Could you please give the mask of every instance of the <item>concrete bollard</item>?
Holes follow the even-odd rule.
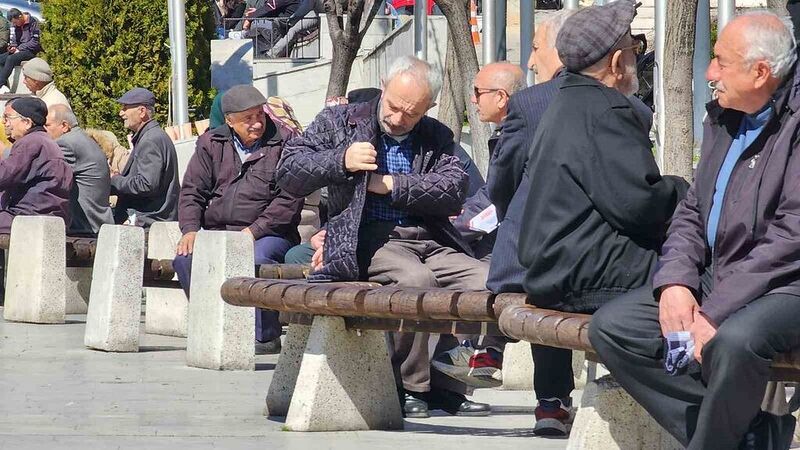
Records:
[[[92,267],[66,267],[66,289],[65,293],[66,301],[66,314],[86,314],[88,310],[88,305],[93,275]]]
[[[4,313],[5,320],[11,321],[35,323],[64,323],[66,310],[65,289],[66,244],[64,223],[61,218],[49,216],[17,216],[12,223],[7,270],[7,280]]]
[[[506,344],[503,356],[503,367],[502,372],[503,380],[502,389],[506,390],[521,391],[528,391],[533,390],[533,364],[531,348],[531,343],[524,341]]]
[[[608,375],[587,383],[569,438],[567,450],[676,450],[684,448],[652,418],[612,377]]]
[[[194,367],[221,370],[253,370],[255,365],[254,342],[255,338],[254,321],[254,308],[233,306],[224,302],[220,293],[221,285],[228,279],[234,277],[254,277],[254,246],[252,238],[243,232],[213,231],[202,230],[198,233],[194,248],[192,271],[192,282],[190,294],[187,352],[187,365]]]
[[[188,329],[188,300],[183,290],[178,288],[153,288],[147,287],[145,291],[146,302],[145,321],[145,333],[181,337],[186,337]],[[148,242],[147,257],[151,259],[167,259],[171,260],[175,258],[177,244],[182,236],[178,222],[156,222],[151,225],[148,235]]]
[[[302,360],[307,344],[311,328],[310,326],[298,324],[289,324],[288,329],[279,359],[269,387],[266,399],[266,416],[286,416],[291,402]]]
[[[303,388],[294,390],[286,420],[286,429],[293,431],[342,431],[402,429],[404,424],[390,361],[388,355],[384,331],[350,331],[345,329],[344,320],[340,317],[315,316],[295,385]]]
[[[117,352],[137,352],[139,348],[139,334],[141,314],[141,292],[143,279],[144,249],[144,230],[139,227],[106,224],[101,227],[97,243],[97,251],[94,262],[94,279],[92,284],[83,345],[94,349]]]

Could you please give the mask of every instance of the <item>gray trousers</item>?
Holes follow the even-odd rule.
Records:
[[[483,290],[488,276],[488,264],[433,241],[427,231],[420,227],[392,227],[391,238],[374,251],[369,262],[367,272],[370,281],[388,285],[423,288],[430,287]],[[398,385],[409,391],[422,392],[439,389],[445,389],[463,394],[470,392],[466,385],[431,369],[430,361],[433,356],[457,346],[460,339],[475,338],[475,336],[431,335],[427,333],[388,333],[389,351]],[[381,242],[373,236],[390,235],[377,224],[368,233],[372,234],[374,242]]]
[[[770,365],[776,354],[800,347],[800,297],[783,294],[767,295],[752,302],[731,316],[720,325],[715,336],[703,349],[703,363],[700,371],[677,376],[667,376],[663,364],[663,342],[658,319],[658,307],[650,285],[630,292],[600,308],[592,319],[589,336],[593,346],[616,379],[664,428],[690,450],[736,449],[759,410],[770,375]]]

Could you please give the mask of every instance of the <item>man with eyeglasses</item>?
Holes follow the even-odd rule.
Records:
[[[64,218],[65,228],[70,225],[69,205],[73,171],[65,160],[60,148],[48,135],[44,127],[48,111],[43,101],[37,98],[25,97],[7,103],[2,117],[6,132],[14,141],[8,156],[0,160],[0,191],[2,191],[0,215],[0,233],[10,233],[12,222],[15,216],[49,215]]]
[[[518,256],[525,273],[523,285],[530,302],[540,307],[571,312],[592,313],[612,298],[646,284],[654,267],[669,220],[678,202],[684,197],[688,184],[679,177],[661,176],[652,153],[646,121],[628,98],[638,90],[636,55],[642,44],[631,36],[630,28],[637,8],[632,0],[619,0],[603,6],[592,6],[580,10],[566,20],[556,39],[556,49],[565,69],[558,92],[542,117],[533,140],[526,171],[530,186],[525,194],[519,241]],[[568,374],[554,379],[547,398],[539,398],[540,405],[555,412],[543,418],[537,413],[537,428],[544,434],[566,434],[570,420],[570,394],[574,387],[568,364]],[[549,363],[561,369],[561,361],[570,359],[569,351],[554,349]],[[536,373],[547,373],[553,368],[536,360]]]
[[[131,154],[121,173],[112,176],[111,183],[112,195],[118,195],[118,201],[113,214],[117,223],[128,223],[147,228],[155,221],[176,221],[178,217],[177,207],[180,188],[178,177],[177,155],[173,142],[154,119],[156,99],[154,94],[145,88],[137,87],[127,92],[116,101],[122,106],[119,115],[127,129],[134,133],[132,140],[133,146]]]

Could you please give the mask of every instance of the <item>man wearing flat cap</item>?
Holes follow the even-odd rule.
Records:
[[[176,221],[178,216],[177,209],[179,190],[177,154],[173,142],[154,119],[155,95],[147,89],[137,87],[127,92],[116,101],[122,106],[119,115],[127,128],[134,133],[132,140],[133,146],[131,154],[121,173],[111,178],[111,194],[119,196],[114,213],[116,223],[128,223],[148,228],[155,221]]]
[[[22,67],[24,84],[34,95],[44,101],[48,108],[59,104],[71,107],[67,98],[56,86],[54,80],[52,71],[48,63],[43,59],[38,57],[25,62]]]
[[[629,0],[619,0],[607,5],[584,8],[567,19],[556,38],[556,48],[566,71],[556,96],[543,116],[533,140],[526,173],[530,181],[521,227],[518,257],[526,272],[523,284],[530,302],[541,307],[572,312],[591,313],[608,301],[647,282],[654,266],[670,217],[689,185],[681,178],[661,175],[654,159],[645,123],[627,97],[637,91],[636,57],[641,45],[630,35],[630,26],[635,14],[635,4]],[[566,374],[562,392],[555,392],[552,401],[567,405],[572,387],[572,374]],[[550,369],[536,366],[537,371]],[[567,414],[559,419],[567,422]]]
[[[6,104],[3,117],[6,132],[15,141],[8,156],[0,161],[0,190],[3,194],[0,198],[0,233],[10,233],[13,218],[17,216],[48,215],[64,218],[65,228],[70,225],[69,205],[73,171],[65,160],[60,148],[47,134],[44,127],[48,109],[40,99],[25,97]]]
[[[178,245],[174,266],[179,279],[188,297],[190,289],[192,254],[196,235],[200,229],[241,231],[254,239],[256,264],[283,263],[285,254],[291,247],[300,243],[298,229],[304,198],[291,195],[278,186],[275,179],[276,169],[286,138],[263,110],[267,100],[257,89],[249,85],[237,85],[227,91],[220,102],[226,123],[201,135],[185,173],[180,195],[179,220],[183,236]],[[281,329],[276,311],[256,310],[256,350],[259,354],[280,352]]]

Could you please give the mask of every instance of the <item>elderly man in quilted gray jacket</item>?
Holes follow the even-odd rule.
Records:
[[[302,197],[327,185],[329,194],[329,219],[321,261],[310,280],[363,280],[408,287],[441,287],[467,289],[484,289],[489,266],[471,257],[471,251],[447,218],[460,212],[466,192],[468,178],[458,158],[453,155],[453,133],[444,125],[424,114],[433,106],[441,86],[441,75],[425,62],[407,55],[395,61],[383,83],[382,95],[370,102],[335,106],[324,109],[302,136],[287,143],[278,167],[278,184],[286,190]],[[457,415],[487,415],[490,409],[488,405],[466,401],[466,385],[431,369],[428,348],[429,335],[425,333],[389,333],[389,347],[407,417],[428,417],[428,409],[441,409]],[[436,353],[456,347],[455,337],[442,335],[439,339]]]

